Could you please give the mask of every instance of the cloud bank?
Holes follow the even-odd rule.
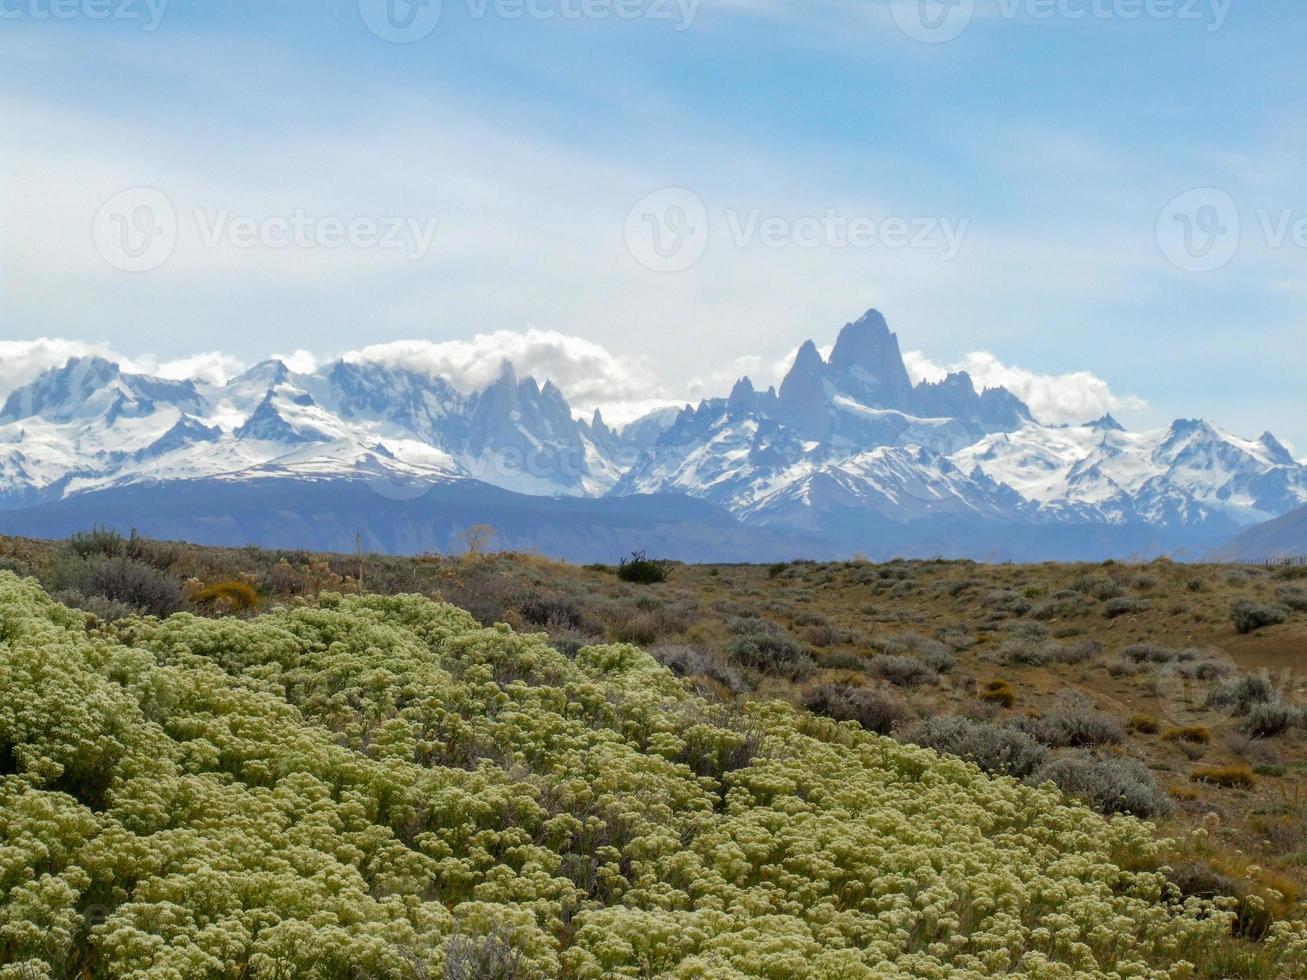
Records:
[[[965,371],[969,373],[977,389],[1004,387],[1027,403],[1036,419],[1046,423],[1080,423],[1093,420],[1109,412],[1146,410],[1148,404],[1136,395],[1117,395],[1106,381],[1089,372],[1081,371],[1055,375],[1038,373],[1016,366],[1006,364],[988,351],[967,352],[958,362],[944,366],[935,363],[919,350],[904,353],[904,363],[913,382],[942,380],[949,372]]]
[[[344,354],[344,360],[375,362],[394,367],[401,366],[444,377],[465,393],[482,389],[496,379],[505,360],[511,363],[519,376],[531,376],[542,382],[551,381],[563,391],[575,411],[587,415],[600,407],[610,422],[625,423],[648,411],[669,403],[666,393],[644,360],[615,355],[600,345],[586,339],[557,332],[531,329],[523,332],[503,331],[477,335],[470,339],[441,342],[410,340],[373,345]]]
[[[554,331],[532,329],[518,332],[502,330],[453,341],[403,340],[367,346],[341,355],[349,362],[374,362],[444,377],[464,393],[481,390],[496,378],[504,361],[510,362],[520,376],[552,381],[561,389],[579,416],[600,409],[611,424],[623,424],[657,408],[725,395],[738,378],[747,374],[763,385],[779,383],[792,364],[794,352],[774,362],[750,354],[674,387],[657,378],[646,359],[618,355],[590,340]],[[967,370],[978,388],[1003,386],[1025,401],[1039,420],[1050,423],[1080,423],[1109,412],[1142,411],[1148,406],[1139,396],[1115,394],[1106,381],[1090,373],[1042,374],[1005,363],[988,351],[970,352],[954,364],[940,365],[918,351],[909,351],[903,356],[912,381],[938,380],[951,371]],[[117,355],[108,345],[41,337],[32,341],[0,341],[0,398],[50,369],[60,367],[72,357],[101,356],[119,363],[126,370],[179,380],[188,378],[204,384],[221,385],[244,370],[247,363],[223,352],[211,351],[162,362],[146,357]],[[300,350],[277,355],[295,371],[308,373],[334,357]]]

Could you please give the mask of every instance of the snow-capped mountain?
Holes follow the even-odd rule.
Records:
[[[575,420],[558,387],[518,378],[507,363],[491,386],[466,396],[443,378],[371,364],[333,363],[311,374],[296,374],[280,361],[265,361],[221,386],[165,380],[127,372],[101,358],[76,358],[10,394],[0,411],[0,503],[7,507],[25,506],[113,486],[193,478],[255,479],[281,476],[370,479],[419,486],[461,479],[478,480],[526,494],[600,496],[618,480],[613,457],[621,447],[599,417],[592,426]]]
[[[911,382],[895,335],[875,310],[842,328],[828,358],[809,340],[778,388],[759,389],[742,378],[728,396],[654,413],[617,430],[599,415],[579,421],[556,384],[519,377],[507,362],[491,384],[470,392],[427,371],[362,360],[340,360],[305,374],[268,360],[221,385],[129,374],[104,358],[75,358],[9,394],[0,410],[0,508],[34,508],[99,491],[195,481],[362,481],[384,499],[406,500],[434,486],[487,484],[534,497],[610,498],[617,514],[627,498],[671,494],[700,498],[751,526],[852,552],[1069,557],[1206,549],[1247,526],[1307,505],[1307,472],[1269,432],[1255,441],[1238,437],[1207,421],[1181,420],[1156,431],[1129,433],[1110,416],[1075,426],[1041,424],[1019,398],[1003,388],[979,390],[964,371],[935,382]]]

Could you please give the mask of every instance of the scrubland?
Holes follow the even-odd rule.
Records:
[[[1152,564],[993,566],[948,561],[741,566],[571,567],[528,555],[399,558],[213,549],[91,532],[64,543],[0,538],[0,677],[0,976],[826,977],[1030,975],[1273,977],[1307,975],[1307,935],[1299,893],[1307,867],[1307,739],[1300,663],[1307,652],[1307,582],[1296,569]]]

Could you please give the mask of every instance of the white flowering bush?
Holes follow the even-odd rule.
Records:
[[[1177,895],[1158,871],[1138,872],[1160,853],[1150,827],[1130,818],[1105,819],[1042,788],[984,775],[971,765],[769,702],[729,710],[704,702],[644,652],[629,646],[588,647],[569,661],[540,638],[480,627],[464,612],[416,596],[337,598],[244,621],[177,616],[100,625],[47,599],[35,582],[0,572],[0,977],[411,977],[492,975],[495,968],[533,977],[1181,977],[1200,976],[1230,942],[1231,910]],[[1302,928],[1279,924],[1259,954],[1283,976],[1302,975],[1307,943]]]

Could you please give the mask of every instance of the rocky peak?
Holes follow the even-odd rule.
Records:
[[[829,366],[838,386],[854,395],[869,406],[907,410],[911,403],[912,385],[904,364],[897,337],[889,328],[882,314],[873,308],[856,321],[845,325],[840,332],[830,357]]]
[[[1089,424],[1089,428],[1099,431],[1125,431],[1125,428],[1114,417],[1111,413],[1107,413]]]
[[[747,411],[752,408],[756,395],[755,389],[751,381],[747,376],[738,380],[731,392],[727,402],[728,410],[735,411]]]
[[[1270,432],[1266,431],[1261,436],[1258,441],[1267,451],[1272,461],[1280,465],[1295,466],[1296,461],[1286,447]]]

